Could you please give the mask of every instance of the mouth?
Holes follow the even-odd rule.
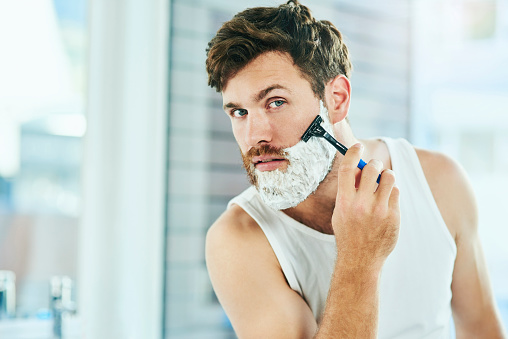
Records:
[[[286,164],[287,164],[288,160],[283,158],[275,158],[261,157],[256,158],[258,159],[253,159],[253,163],[255,168],[260,171],[269,171],[277,169],[284,169]]]

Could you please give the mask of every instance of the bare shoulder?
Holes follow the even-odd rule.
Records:
[[[206,261],[209,274],[215,289],[220,300],[221,295],[232,291],[227,287],[231,282],[238,281],[239,282],[254,271],[258,271],[258,274],[265,274],[265,272],[282,272],[277,259],[268,241],[260,227],[253,218],[237,205],[233,205],[227,209],[209,229],[206,238]]]
[[[458,163],[448,156],[440,152],[417,148],[415,146],[415,150],[417,154],[429,185],[435,186],[435,188],[441,188],[446,182],[450,182],[451,185],[456,185],[461,186],[467,183],[467,179],[463,170]]]
[[[221,302],[221,298],[232,293],[247,276],[253,275],[257,278],[267,278],[271,275],[283,276],[281,267],[265,235],[255,220],[238,205],[231,205],[208,230],[206,238],[206,263],[213,286]],[[234,288],[230,285],[238,283]]]
[[[458,163],[448,156],[439,152],[415,148],[417,154],[426,178],[435,200],[444,219],[452,235],[457,241],[457,237],[465,233],[475,232],[477,225],[477,211],[476,202],[472,188],[467,175],[464,170]]]
[[[252,217],[236,204],[234,204],[226,210],[208,230],[206,240],[207,259],[211,256],[216,255],[220,252],[236,251],[235,254],[240,254],[247,250],[260,245],[264,247],[269,245],[261,229]]]
[[[207,234],[206,245],[206,262],[211,281],[218,298],[239,337],[246,338],[284,338],[309,337],[316,331],[316,323],[309,308],[303,299],[295,292],[288,285],[279,263],[267,239],[258,224],[239,206],[233,205],[212,225]]]

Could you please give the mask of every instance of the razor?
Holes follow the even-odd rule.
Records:
[[[345,155],[348,149],[325,130],[320,124],[324,121],[320,115],[317,115],[305,132],[301,138],[304,142],[308,142],[311,137],[320,137],[325,139],[333,146],[342,154]],[[361,171],[367,163],[363,160],[361,158],[357,166]],[[378,185],[380,180],[381,175],[379,175],[377,179]]]

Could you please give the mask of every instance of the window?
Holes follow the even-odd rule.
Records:
[[[86,0],[73,1],[56,0],[52,1],[3,1],[0,5],[0,42],[2,46],[2,57],[0,61],[0,173],[0,269],[15,272],[17,294],[16,303],[16,315],[21,318],[42,319],[49,317],[49,287],[51,278],[55,276],[67,276],[75,281],[77,266],[77,228],[81,207],[80,184],[81,152],[82,138],[86,129],[86,121],[84,115],[87,27],[86,23],[87,7]]]

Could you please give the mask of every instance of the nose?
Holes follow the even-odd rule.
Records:
[[[266,113],[262,112],[250,112],[248,116],[247,127],[245,138],[246,143],[251,147],[258,146],[263,143],[268,143],[272,141],[273,135],[273,131],[271,125],[270,120]]]

